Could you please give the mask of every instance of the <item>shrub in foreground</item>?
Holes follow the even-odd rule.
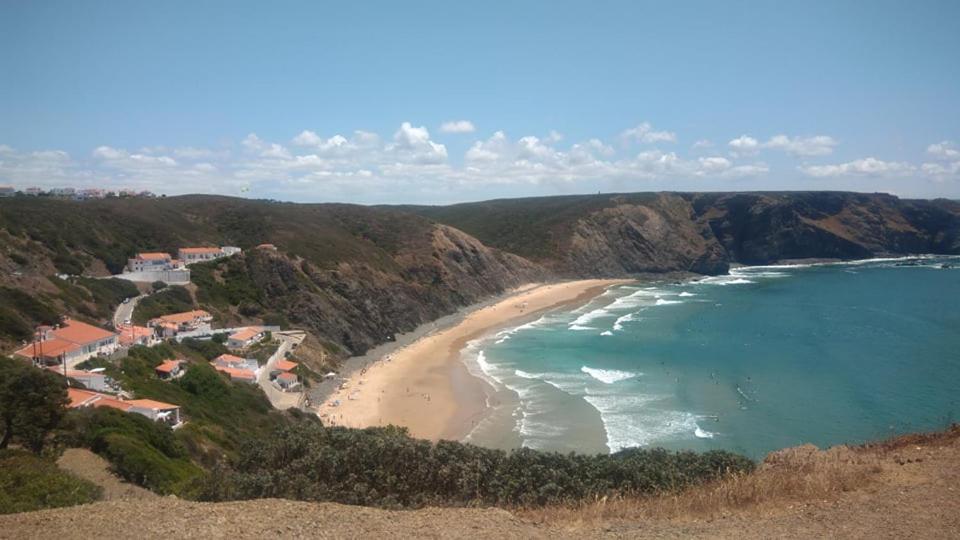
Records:
[[[409,437],[404,429],[394,427],[359,430],[336,427],[324,427],[314,422],[279,428],[271,438],[248,442],[229,470],[213,475],[215,482],[208,485],[202,497],[211,500],[242,499],[270,497],[396,507],[416,507],[426,505],[472,505],[531,506],[570,502],[613,494],[634,494],[673,490],[707,481],[728,473],[750,471],[754,464],[747,458],[727,452],[671,452],[660,449],[633,449],[610,455],[568,455],[524,449],[508,452],[449,441],[434,444]]]
[[[58,468],[52,461],[18,450],[1,450],[0,455],[0,514],[23,512],[88,503],[97,500],[101,497],[101,488]]]

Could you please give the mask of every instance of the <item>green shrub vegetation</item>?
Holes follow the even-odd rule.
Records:
[[[90,503],[101,498],[102,491],[99,487],[58,468],[53,462],[24,451],[22,450],[0,450],[0,514],[6,514]]]
[[[394,507],[417,507],[425,505],[468,505],[535,506],[576,501],[613,494],[644,494],[678,489],[713,479],[724,474],[751,470],[754,464],[744,457],[719,450],[703,453],[632,449],[609,455],[568,455],[524,449],[508,452],[449,441],[434,443],[410,438],[404,429],[393,427],[361,430],[322,426],[317,422],[306,422],[280,428],[270,437],[249,441],[228,472],[222,472],[205,487],[203,497],[214,500],[272,497]]]
[[[36,453],[40,453],[46,444],[50,433],[60,424],[68,401],[66,387],[62,378],[48,371],[37,369],[23,361],[0,356],[0,450],[7,448],[10,443],[18,443]]]
[[[195,306],[190,292],[182,286],[171,286],[139,301],[134,311],[132,319],[136,324],[144,324],[151,319],[169,314],[193,310]]]

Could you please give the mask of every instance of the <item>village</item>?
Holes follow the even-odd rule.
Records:
[[[214,328],[212,314],[200,309],[163,315],[151,319],[141,326],[132,321],[133,310],[141,296],[125,299],[116,309],[110,330],[65,316],[55,325],[37,327],[31,340],[12,353],[13,357],[29,361],[34,366],[62,376],[67,380],[69,408],[108,407],[140,415],[177,429],[188,421],[178,404],[162,402],[133,395],[108,375],[100,360],[116,363],[133,347],[154,347],[165,342],[191,340],[215,340],[229,351],[209,360],[211,367],[231,381],[242,384],[259,385],[274,407],[280,409],[303,406],[305,399],[298,363],[289,360],[290,353],[304,340],[305,332],[266,325]],[[124,273],[113,277],[135,281],[175,283],[189,283],[189,265],[218,259],[240,253],[240,247],[180,247],[175,260],[169,253],[145,252],[130,258]],[[185,358],[171,357],[164,360],[154,368],[154,378],[163,381],[173,381],[183,376],[191,363]],[[272,352],[266,359],[253,357],[252,351],[265,346]],[[263,245],[259,249],[276,249],[270,245]]]

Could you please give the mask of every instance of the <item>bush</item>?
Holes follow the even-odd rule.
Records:
[[[754,464],[745,457],[718,451],[701,454],[653,449],[635,449],[611,455],[568,455],[524,449],[507,452],[449,441],[433,443],[410,438],[404,429],[394,427],[357,430],[337,427],[327,428],[313,422],[279,428],[272,437],[248,442],[231,469],[203,492],[208,499],[241,499],[271,497],[399,507],[417,507],[425,505],[471,505],[534,506],[571,502],[616,494],[640,494],[683,488],[731,473],[751,470]]]
[[[74,443],[86,446],[109,461],[114,472],[126,480],[162,494],[175,493],[184,496],[189,488],[204,472],[191,462],[185,450],[169,427],[164,424],[155,422],[143,416],[108,408],[93,408],[74,411],[72,418]]]
[[[134,309],[133,320],[138,324],[143,324],[152,319],[163,315],[187,311],[194,309],[194,303],[189,291],[181,286],[171,286],[141,300]]]
[[[51,461],[18,450],[2,450],[0,454],[0,514],[15,513],[90,503],[99,499],[103,493],[100,487],[60,469]]]

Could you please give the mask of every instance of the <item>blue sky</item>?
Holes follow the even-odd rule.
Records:
[[[459,2],[5,2],[0,5],[0,182],[19,186],[138,187],[171,194],[204,192],[305,201],[438,203],[540,194],[659,190],[836,189],[891,192],[904,196],[960,196],[960,3],[956,2]]]

